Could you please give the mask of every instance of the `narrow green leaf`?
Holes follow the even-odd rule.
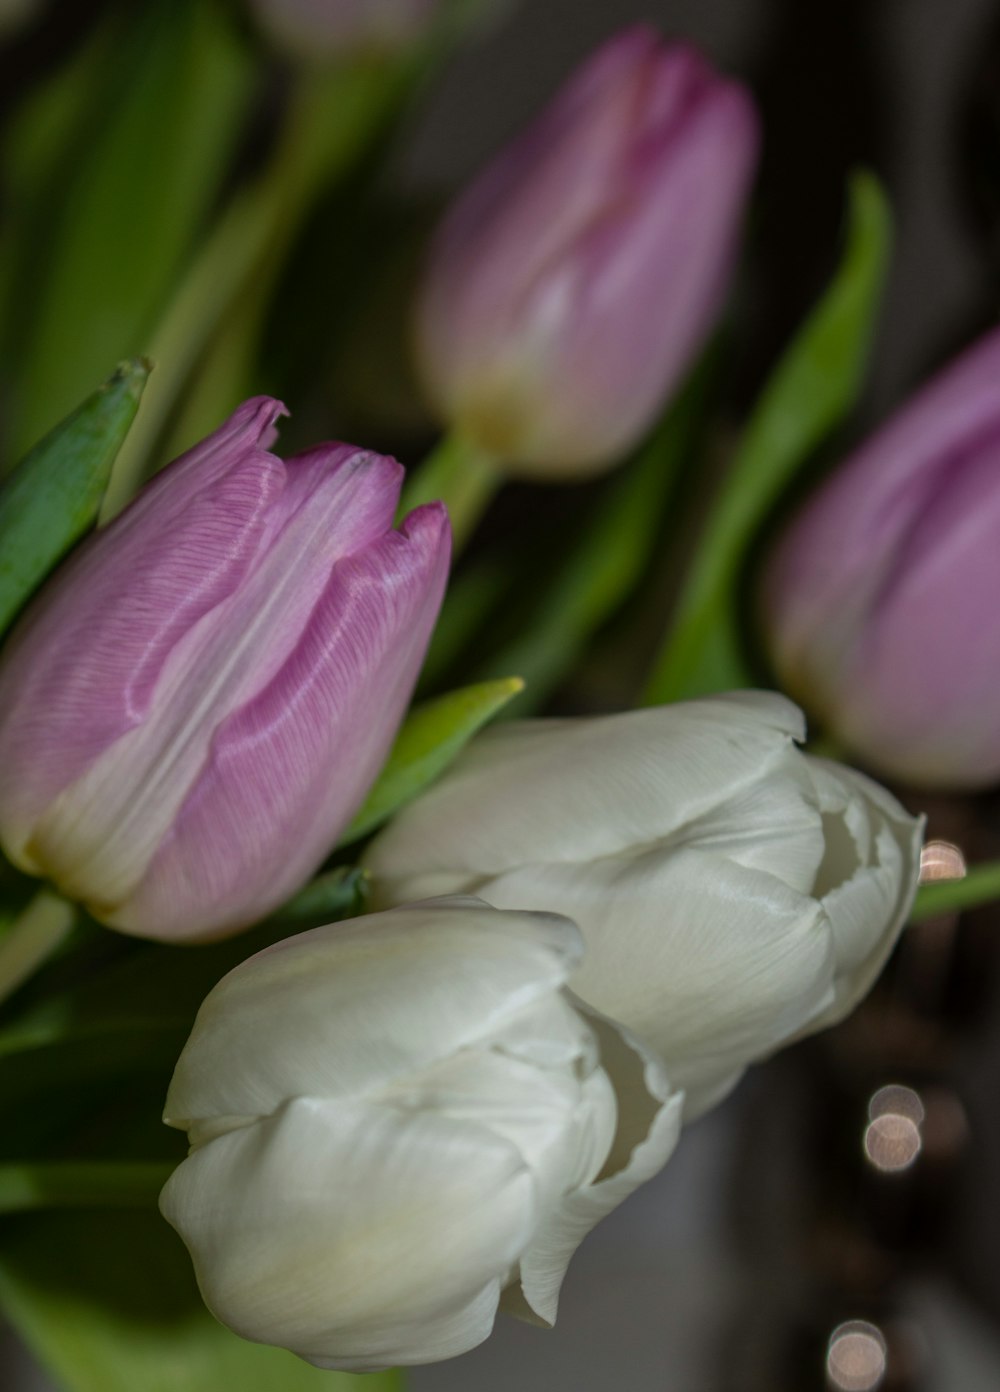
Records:
[[[910,921],[919,922],[941,915],[960,912],[1000,900],[1000,861],[991,861],[971,866],[962,878],[925,884],[919,888]]]
[[[139,359],[123,364],[115,374],[34,448],[0,488],[0,634],[52,568],[95,522],[115,457],[134,418],[150,366]]]
[[[757,404],[704,531],[669,634],[644,696],[649,704],[683,699],[747,681],[738,635],[739,585],[747,550],[758,529],[801,465],[855,404],[862,383],[888,263],[891,231],[888,205],[875,177],[862,171],[852,179],[846,251],[833,282],[778,365]]]
[[[231,1392],[400,1392],[399,1374],[351,1375],[321,1371],[283,1351],[243,1341],[216,1322],[201,1303],[188,1256],[179,1239],[155,1211],[118,1211],[103,1209],[31,1214],[5,1220],[0,1238],[0,1304],[31,1349],[67,1392]]]
[[[0,1213],[6,1214],[56,1208],[151,1208],[155,1206],[158,1194],[175,1167],[172,1163],[157,1161],[89,1161],[0,1162]]]
[[[195,0],[158,0],[126,12],[116,44],[116,62],[100,96],[99,110],[87,105],[78,113],[73,165],[66,170],[50,215],[54,229],[30,280],[40,288],[19,344],[16,449],[24,450],[37,438],[53,414],[62,414],[82,395],[93,364],[148,350],[148,336],[216,193],[218,182],[244,119],[252,72],[250,58],[221,5]]]
[[[387,763],[365,802],[343,836],[340,844],[348,844],[369,833],[432,783],[457,756],[471,737],[523,689],[523,682],[518,676],[474,685],[422,704],[411,711],[399,733]]]
[[[418,689],[419,694],[436,689],[447,682],[450,669],[458,661],[464,650],[489,623],[492,615],[508,591],[512,580],[511,567],[506,555],[488,555],[474,558],[451,578],[422,669]]]

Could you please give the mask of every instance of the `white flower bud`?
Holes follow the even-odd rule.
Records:
[[[496,906],[563,912],[579,923],[587,954],[570,984],[578,995],[640,1036],[662,1056],[672,1083],[685,1089],[688,1118],[709,1107],[734,1085],[745,1066],[793,1038],[841,1019],[871,987],[902,927],[916,888],[922,825],[880,786],[853,770],[799,752],[804,725],[798,708],[775,694],[743,693],[594,719],[509,723],[481,735],[434,788],[401,813],[375,841],[367,857],[380,903],[435,894],[472,891]]]
[[[499,912],[476,900],[456,899],[416,905],[303,934],[256,955],[229,974],[205,999],[170,1086],[164,1119],[188,1131],[192,1150],[164,1188],[160,1207],[191,1250],[202,1294],[217,1318],[248,1339],[286,1346],[320,1367],[358,1370],[439,1360],[467,1350],[488,1337],[501,1296],[513,1312],[551,1323],[567,1261],[589,1228],[664,1164],[677,1138],[681,1108],[657,1061],[607,1020],[582,1013],[562,987],[580,958],[580,936],[572,923],[548,914]]]

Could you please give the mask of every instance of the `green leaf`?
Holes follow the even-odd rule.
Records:
[[[463,651],[489,623],[491,616],[506,594],[511,583],[511,568],[507,555],[488,555],[473,558],[455,575],[451,577],[420,676],[418,692],[431,691],[446,683],[450,668],[457,662]]]
[[[218,183],[245,116],[252,69],[250,59],[221,6],[197,0],[158,0],[128,9],[116,38],[115,62],[99,94],[98,110],[88,101],[77,114],[72,166],[66,169],[49,215],[53,229],[30,282],[41,287],[34,303],[27,307],[15,365],[19,373],[16,448],[21,451],[35,441],[54,414],[62,414],[82,395],[94,364],[142,351],[204,217],[217,194]],[[21,259],[28,265],[32,247],[22,248]]]
[[[524,682],[517,676],[474,685],[422,704],[411,711],[400,731],[388,760],[364,804],[344,834],[340,844],[348,844],[366,835],[430,785],[458,755],[471,737],[523,689]]]
[[[34,448],[0,488],[0,634],[53,567],[95,522],[115,457],[134,418],[150,366],[139,359],[123,364],[115,374]]]
[[[665,413],[655,431],[599,506],[594,520],[571,551],[557,577],[518,634],[489,664],[492,670],[519,671],[526,685],[526,693],[505,713],[522,715],[538,708],[578,660],[589,638],[616,613],[638,584],[661,537],[666,501],[674,486],[678,470],[691,450],[703,409],[715,357],[710,351]]]
[[[88,1040],[95,1051],[96,1066],[82,1064],[83,1074],[98,1073],[118,1063],[101,1050],[118,1047],[105,1041],[126,1035],[148,1035],[161,1031],[184,1038],[205,995],[231,968],[291,933],[363,913],[368,873],[356,866],[342,866],[317,878],[284,906],[253,929],[220,942],[205,944],[158,944],[139,942],[124,945],[124,955],[59,992],[47,991],[27,1009],[13,1015],[0,1033],[0,1105],[6,1095],[5,1060],[9,1057],[65,1043],[78,1047]],[[160,1041],[150,1041],[149,1058],[157,1067],[164,1058]],[[147,1063],[133,1042],[131,1053],[138,1067]],[[132,1061],[127,1057],[120,1061],[126,1071]]]
[[[0,1304],[27,1344],[67,1392],[235,1392],[399,1392],[401,1384],[397,1373],[357,1376],[320,1371],[284,1351],[243,1341],[215,1321],[200,1301],[189,1258],[179,1239],[154,1210],[125,1212],[102,1209],[33,1214],[5,1220],[0,1238]]]
[[[747,683],[748,676],[739,639],[739,589],[747,550],[758,529],[802,464],[855,404],[862,383],[889,258],[891,227],[887,202],[875,177],[862,171],[852,179],[847,246],[834,281],[778,365],[757,404],[702,536],[667,639],[644,696],[648,704],[672,701]]]

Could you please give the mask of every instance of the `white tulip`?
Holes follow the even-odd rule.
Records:
[[[248,1339],[285,1346],[321,1367],[355,1370],[440,1360],[467,1350],[488,1337],[500,1300],[513,1312],[550,1324],[567,1262],[589,1228],[664,1164],[678,1138],[681,1105],[657,1060],[609,1021],[582,1013],[562,987],[580,958],[581,938],[572,922],[547,914],[500,912],[474,899],[456,899],[411,906],[302,934],[253,957],[230,973],[206,998],[177,1066],[166,1104],[166,1122],[188,1131],[192,1149],[162,1191],[161,1209],[190,1248],[204,1299],[218,1319]]]
[[[794,745],[805,736],[799,709],[778,695],[747,692],[608,717],[505,724],[481,735],[436,786],[401,813],[374,842],[366,857],[380,903],[451,892],[472,892],[498,907],[561,911],[578,923],[587,951],[571,985],[577,994],[639,1035],[663,1057],[672,1083],[686,1089],[689,1119],[717,1101],[735,1084],[745,1066],[793,1038],[833,1023],[847,1013],[873,984],[906,918],[917,883],[922,825],[880,786],[849,768],[803,755]]]

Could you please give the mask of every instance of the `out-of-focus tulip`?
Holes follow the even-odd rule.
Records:
[[[46,877],[108,924],[149,937],[192,938],[236,930],[280,903],[323,860],[377,773],[407,704],[442,597],[449,553],[448,523],[440,505],[419,509],[395,532],[392,523],[403,470],[395,461],[345,445],[324,445],[284,462],[268,451],[281,403],[260,397],[244,404],[220,430],[164,471],[116,521],[86,542],[55,575],[19,623],[0,658],[0,845],[16,866]]]
[[[805,735],[801,714],[784,698],[762,693],[738,694],[594,719],[510,723],[479,737],[436,786],[405,811],[376,839],[367,856],[380,903],[443,892],[473,892],[502,908],[533,907],[569,914],[583,931],[587,954],[571,985],[584,1000],[627,1025],[661,1054],[672,1082],[687,1090],[686,1115],[696,1115],[728,1091],[745,1066],[791,1039],[839,1020],[870,987],[904,922],[917,882],[921,825],[878,785],[847,768],[803,755],[793,744]]]
[[[664,1163],[677,1140],[680,1106],[657,1063],[609,1021],[583,1016],[562,989],[580,954],[580,935],[570,922],[550,915],[499,912],[471,898],[414,905],[291,938],[241,964],[207,996],[177,1067],[166,1104],[166,1122],[188,1131],[192,1150],[164,1188],[160,1207],[189,1247],[205,1301],[220,1320],[248,1339],[285,1346],[323,1368],[360,1369],[435,1361],[466,1351],[488,1337],[499,1304],[551,1323],[566,1265],[585,1233]]]
[[[994,331],[946,369],[832,475],[792,525],[778,547],[765,575],[763,621],[776,669],[789,691],[820,718],[826,728],[874,768],[917,785],[946,788],[975,788],[1000,781],[1000,629],[995,610],[1000,563],[1000,331]]]
[[[651,29],[634,28],[608,43],[576,74],[534,125],[498,157],[457,201],[435,237],[418,308],[419,363],[432,400],[453,429],[524,475],[567,476],[597,471],[621,455],[647,427],[710,330],[726,289],[758,145],[757,118],[744,88],[722,78],[691,48],[663,45]]]
[[[262,27],[280,44],[297,57],[312,61],[328,60],[343,54],[367,50],[393,50],[418,40],[441,8],[442,0],[251,0]]]

